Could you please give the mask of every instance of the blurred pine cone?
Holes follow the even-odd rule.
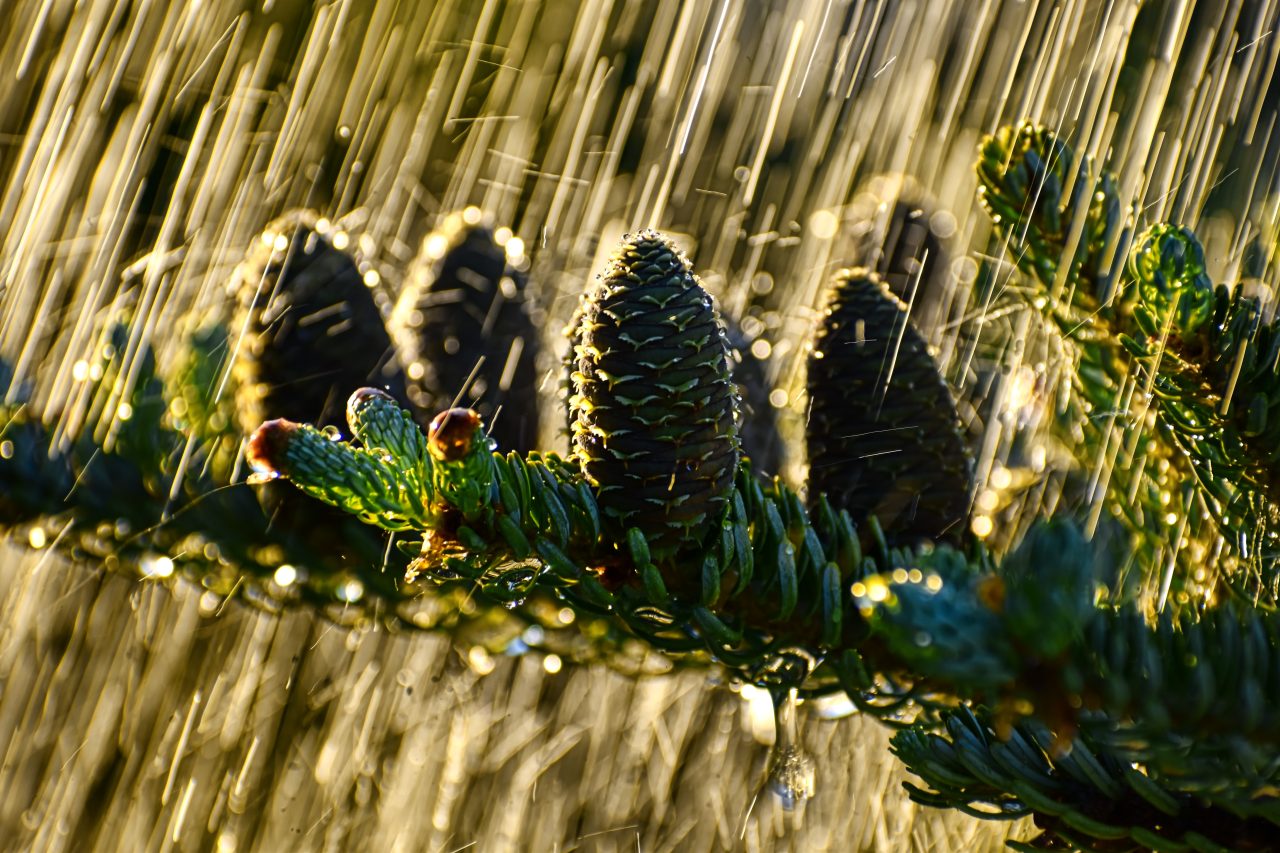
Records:
[[[237,414],[243,434],[248,435],[266,420],[281,418],[324,426],[344,427],[346,399],[356,388],[375,385],[407,405],[404,379],[370,287],[366,283],[359,259],[337,248],[347,236],[323,227],[314,212],[294,211],[270,223],[233,276],[239,314],[233,328],[246,334],[237,363]],[[306,496],[288,484],[275,482],[257,486],[259,499],[277,537],[290,544],[294,553],[306,552],[312,567],[332,571],[347,565],[375,565],[383,559],[384,538],[345,513]]]
[[[360,261],[336,247],[347,239],[345,234],[321,227],[319,218],[312,212],[294,211],[269,224],[236,271],[233,283],[240,312],[233,329],[246,331],[237,365],[240,420],[246,433],[265,420],[281,417],[318,425],[344,425],[346,399],[357,387],[372,386],[384,389],[402,402],[407,402],[403,376]]]
[[[508,262],[507,253],[486,227],[468,223],[466,214],[452,214],[426,239],[410,267],[404,287],[388,324],[409,378],[408,394],[416,410],[426,419],[457,404],[480,412],[501,449],[527,452],[535,448],[538,423],[538,335],[524,295],[525,277]]]
[[[922,338],[909,323],[905,306],[876,274],[860,268],[837,272],[808,363],[808,392],[811,405],[807,436],[810,496],[825,492],[833,507],[847,509],[856,522],[875,514],[890,541],[908,544],[919,538],[957,542],[964,533],[970,498],[970,467],[953,401]]]
[[[730,376],[727,341],[711,301],[678,249],[658,232],[648,230],[626,237],[603,272],[585,294],[572,327],[573,392],[570,402],[574,451],[589,480],[598,488],[600,507],[617,534],[632,526],[644,533],[655,562],[673,559],[684,546],[698,543],[717,527],[727,508],[739,456],[736,392]]]
[[[909,176],[886,174],[873,177],[861,188],[848,213],[854,221],[852,255],[858,265],[878,274],[895,296],[913,304],[912,317],[919,328],[930,330],[938,322],[937,312],[946,295],[951,263],[947,227],[954,227],[954,219],[939,216],[934,202],[920,184]]]

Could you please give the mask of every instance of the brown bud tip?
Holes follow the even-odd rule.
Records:
[[[291,440],[299,425],[285,419],[275,419],[263,423],[250,437],[245,458],[256,474],[279,476],[284,462],[284,455]]]
[[[979,602],[990,611],[998,613],[1003,612],[1006,598],[1006,586],[1003,578],[996,576],[990,576],[977,583],[976,594]]]
[[[354,406],[371,398],[378,397],[395,402],[393,396],[384,390],[374,387],[363,387],[356,390],[349,399],[348,406]]]
[[[395,398],[384,390],[372,387],[362,387],[353,392],[349,398],[347,404],[347,412],[350,413],[356,410],[372,398],[383,398],[390,401],[395,402]]]
[[[434,458],[444,461],[456,461],[467,455],[472,448],[473,439],[482,422],[480,416],[472,410],[465,408],[453,408],[438,414],[431,422],[428,433],[429,447]]]

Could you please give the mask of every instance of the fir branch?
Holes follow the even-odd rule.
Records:
[[[990,572],[958,571],[932,555],[922,555],[909,571],[868,576],[854,585],[855,598],[874,635],[882,636],[899,661],[938,691],[990,704],[1014,716],[1034,714],[1061,735],[1098,722],[1116,727],[1111,745],[1137,760],[1157,762],[1186,775],[1201,758],[1230,756],[1257,781],[1268,776],[1274,743],[1280,742],[1280,713],[1263,698],[1280,693],[1280,619],[1273,614],[1216,609],[1197,616],[1167,612],[1152,626],[1136,607],[1096,607],[1095,557],[1074,526],[1059,522],[1036,527],[1019,548]],[[1187,738],[1200,739],[1189,753]]]
[[[1119,202],[1115,179],[1090,158],[1079,156],[1050,130],[1029,123],[1003,128],[983,142],[977,166],[979,198],[1019,267],[1031,277],[1030,287],[1015,290],[1031,308],[1047,317],[1072,364],[1066,370],[1069,389],[1057,414],[1054,428],[1090,482],[1085,496],[1122,520],[1133,540],[1131,552],[1146,582],[1150,607],[1162,606],[1172,590],[1177,601],[1212,587],[1212,577],[1203,586],[1194,578],[1205,566],[1218,526],[1204,509],[1194,470],[1149,406],[1122,340],[1134,327],[1135,289],[1122,272],[1131,237],[1133,214]],[[1162,580],[1170,564],[1177,570]],[[1230,569],[1229,563],[1207,567]]]
[[[1137,606],[1098,607],[1096,555],[1073,524],[1060,522],[1039,526],[1000,564],[944,546],[908,551],[888,548],[872,519],[872,539],[880,543],[865,555],[848,513],[833,514],[824,496],[815,497],[812,516],[786,486],[756,482],[746,462],[740,467],[731,512],[698,577],[679,593],[666,589],[642,537],[633,528],[621,542],[603,533],[597,495],[575,465],[557,457],[491,454],[485,502],[464,516],[455,488],[434,490],[435,525],[426,531],[414,571],[437,583],[467,583],[478,600],[509,604],[541,591],[579,612],[607,615],[619,629],[679,661],[715,660],[743,680],[778,691],[798,687],[805,696],[841,689],[872,713],[891,718],[909,698],[931,709],[900,742],[903,756],[935,790],[915,793],[922,802],[974,810],[974,803],[993,804],[1004,817],[1035,811],[1051,836],[1077,844],[1201,837],[1227,847],[1280,819],[1271,801],[1278,774],[1273,747],[1280,739],[1280,715],[1265,698],[1280,693],[1280,617],[1221,609],[1194,618],[1169,611],[1152,627]],[[335,468],[293,462],[332,452],[333,441],[316,429],[298,425],[266,464],[332,503],[346,499]],[[942,721],[953,741],[961,737],[939,707],[961,700],[991,707],[980,742],[998,757],[975,758],[969,732],[963,748],[929,734]],[[452,438],[465,452],[432,455],[436,482],[473,476],[476,454],[485,453],[482,426],[476,418],[458,421],[471,429],[470,442]],[[1177,803],[1177,821],[1162,823],[1138,808],[1116,813],[1093,802],[1109,790],[1119,801]],[[1034,750],[1015,739],[997,746],[1025,718],[1038,734]],[[1039,753],[1034,774],[998,768],[1027,750]],[[406,483],[414,460],[387,458],[392,477]],[[1083,792],[1074,780],[1083,774],[1101,788]],[[399,524],[399,514],[389,509],[380,524]],[[1225,813],[1245,819],[1224,830]],[[1073,758],[1061,753],[1074,740]]]
[[[1030,720],[1002,733],[986,711],[963,708],[944,715],[943,731],[935,733],[912,729],[895,734],[890,748],[929,788],[906,784],[912,799],[925,805],[956,808],[981,818],[1015,819],[1033,813],[1042,836],[1016,849],[1049,849],[1063,845],[1077,849],[1106,851],[1177,850],[1217,851],[1270,849],[1277,830],[1277,801],[1271,792],[1255,797],[1238,790],[1203,793],[1184,790],[1177,778],[1153,778],[1151,770],[1114,757],[1106,748],[1091,747],[1088,736],[1075,739],[1066,747],[1042,724]]]
[[[1260,301],[1224,287],[1214,288],[1205,272],[1203,250],[1191,230],[1158,224],[1142,235],[1129,264],[1140,302],[1134,313],[1135,331],[1123,340],[1142,367],[1166,429],[1189,459],[1223,529],[1234,534],[1243,557],[1250,560],[1252,581],[1246,589],[1250,597],[1274,606],[1280,581],[1274,567],[1280,536],[1280,455],[1280,336],[1276,323],[1266,321]]]
[[[170,393],[152,383],[144,369],[135,394],[155,394],[165,405],[136,406],[119,428],[114,450],[103,447],[89,422],[78,437],[66,438],[37,418],[26,400],[0,408],[0,528],[17,532],[24,540],[54,548],[74,560],[95,562],[151,582],[184,576],[212,593],[276,612],[285,606],[309,605],[342,622],[375,620],[404,629],[445,631],[460,645],[480,645],[498,654],[513,646],[541,649],[572,661],[603,661],[625,673],[653,669],[654,663],[621,643],[622,638],[586,613],[566,623],[561,604],[537,595],[512,610],[498,603],[477,607],[467,583],[425,586],[404,581],[410,560],[401,547],[391,547],[356,517],[339,512],[327,522],[352,556],[337,567],[311,535],[273,523],[248,484],[229,481],[227,466],[214,465],[210,455],[223,453],[227,436],[215,418],[199,419],[199,409],[173,403],[205,398],[211,385],[179,386]],[[376,391],[357,414],[361,434],[373,447],[390,446],[401,452],[423,436],[414,423],[410,434],[396,419],[409,416],[397,407],[388,413]],[[220,359],[222,346],[213,332],[195,335],[176,375],[182,380],[219,374],[223,367],[199,362],[206,357]],[[107,400],[121,370],[91,370],[92,384],[83,396],[90,402]],[[119,330],[107,336],[104,360],[118,357]],[[170,413],[159,422],[136,415],[151,410]],[[102,435],[109,430],[104,404],[98,405]],[[144,344],[138,355],[144,365],[155,364]],[[535,634],[524,633],[531,624],[541,629]]]
[[[409,501],[431,508],[424,516],[423,547],[413,571],[442,583],[464,578],[476,584],[479,598],[507,603],[541,589],[586,612],[614,615],[625,630],[667,653],[681,657],[693,652],[714,658],[756,684],[793,687],[805,682],[812,693],[834,689],[841,676],[830,667],[809,679],[828,646],[848,646],[858,630],[857,620],[848,625],[848,577],[865,566],[854,527],[847,513],[826,512],[821,537],[795,494],[780,483],[758,484],[746,462],[739,468],[736,493],[725,520],[712,529],[710,548],[693,563],[652,554],[644,535],[633,527],[618,541],[606,535],[598,494],[577,467],[553,455],[489,454],[481,422],[450,416],[471,429],[470,441],[451,438],[464,452],[432,453],[435,489],[407,499],[416,463],[393,453],[373,472],[363,453],[304,425],[268,423],[252,439],[259,468],[286,477],[312,495],[392,530],[405,524]],[[476,482],[477,452],[488,460],[481,506],[473,503],[477,496],[446,484]],[[688,596],[669,593],[665,577],[671,577]],[[440,444],[438,431],[428,441]]]
[[[835,680],[856,693],[870,688],[858,669],[916,683],[927,693],[990,702],[1019,715],[1033,713],[1068,735],[1077,725],[1075,708],[1101,712],[1147,746],[1130,748],[1145,758],[1176,754],[1184,738],[1232,734],[1256,743],[1280,740],[1280,717],[1259,706],[1258,698],[1280,689],[1280,621],[1216,610],[1196,620],[1170,613],[1150,629],[1135,605],[1114,609],[1097,607],[1097,556],[1075,527],[1064,521],[1040,526],[998,566],[943,545],[914,552],[882,547],[865,556],[848,513],[834,514],[821,496],[812,517],[782,483],[760,484],[745,463],[739,470],[732,510],[697,576],[678,594],[647,572],[653,563],[642,536],[630,532],[620,543],[602,535],[598,498],[581,473],[559,458],[494,454],[485,503],[466,514],[447,489],[436,489],[416,570],[436,580],[470,579],[480,597],[505,602],[539,588],[587,611],[614,615],[626,630],[671,654],[701,651],[758,684],[777,685],[768,669],[788,648],[820,665],[812,682],[802,668],[794,685],[821,692]],[[375,482],[369,474],[346,480],[344,469],[312,460],[357,454],[308,426],[289,426],[260,463],[334,505],[347,504],[388,528],[404,523],[400,505],[351,502],[352,483]],[[403,493],[414,461],[390,456],[381,474],[397,485],[370,494]],[[1247,665],[1216,668],[1218,651],[1237,648],[1248,637]],[[436,481],[464,476],[461,457],[435,459]],[[482,447],[483,430],[477,419],[468,448]],[[270,423],[259,433],[282,430]]]
[[[1087,156],[1078,156],[1072,148],[1049,130],[1027,122],[1017,127],[1004,127],[983,142],[978,163],[979,197],[1021,268],[1049,289],[1048,301],[1070,307],[1077,312],[1085,314],[1121,307],[1113,304],[1117,274],[1122,265],[1129,230],[1128,217],[1118,198],[1114,177]]]
[[[1074,733],[1105,761],[1142,763],[1146,794],[1229,809],[1244,801],[1264,819],[1263,803],[1274,780],[1270,747],[1280,735],[1280,722],[1264,699],[1276,692],[1278,634],[1269,619],[1215,611],[1199,621],[1169,616],[1152,630],[1135,609],[1097,609],[1094,598],[1096,557],[1068,524],[1040,527],[997,567],[983,555],[941,546],[908,551],[889,547],[873,515],[860,532],[846,512],[835,512],[824,495],[814,494],[808,509],[781,482],[760,483],[745,463],[739,468],[726,517],[699,565],[653,557],[635,528],[619,539],[606,532],[596,492],[576,464],[551,455],[492,454],[479,419],[468,412],[445,413],[424,437],[409,414],[383,393],[366,389],[352,396],[346,413],[359,448],[312,427],[270,422],[253,438],[251,457],[265,474],[285,473],[315,496],[409,537],[417,556],[406,581],[352,567],[353,574],[299,578],[296,599],[330,607],[352,599],[351,580],[358,579],[363,607],[439,601],[437,622],[409,623],[469,636],[514,606],[523,617],[568,605],[583,625],[599,614],[611,627],[591,640],[559,641],[573,659],[601,658],[625,668],[626,657],[607,652],[635,636],[682,666],[718,661],[740,678],[778,690],[800,685],[807,696],[842,689],[862,708],[892,721],[911,700],[927,708],[915,730],[934,731],[938,709],[959,699],[989,703],[991,731],[1009,732],[1014,721],[1028,715],[1045,729],[1041,743],[1064,745]],[[258,506],[244,486],[223,491],[238,496],[234,505],[201,504],[184,493],[166,533],[136,539],[139,556],[169,553],[177,569],[222,589],[208,565],[181,559],[195,536],[217,548],[249,600],[272,605],[279,593],[265,577],[279,563],[257,562],[266,553],[240,543]],[[1115,834],[1106,815],[1068,798],[1046,799],[1021,781],[985,777],[990,796],[1012,814],[1031,807],[1057,838],[1078,841]],[[88,481],[85,497],[117,494],[129,478],[110,466],[110,484]],[[126,514],[119,501],[73,511],[82,520]],[[933,780],[937,803],[972,808],[960,791],[941,791]],[[137,525],[156,496],[140,475]],[[1195,804],[1190,832],[1222,840],[1201,826],[1204,807]],[[28,482],[58,483],[60,477],[27,471],[18,475]],[[37,513],[54,511],[59,502],[34,496]],[[117,453],[98,454],[112,466],[135,464]],[[161,429],[162,441],[177,447],[183,438]],[[39,451],[13,455],[21,461],[44,458]],[[163,461],[150,481],[165,484]]]

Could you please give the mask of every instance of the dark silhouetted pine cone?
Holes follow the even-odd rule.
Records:
[[[905,305],[893,296],[878,276],[862,268],[837,272],[808,363],[808,392],[811,404],[807,436],[810,496],[825,493],[834,507],[847,509],[856,522],[875,514],[890,541],[906,544],[920,538],[954,541],[963,535],[969,505],[970,467],[954,404],[922,339],[908,321]]]
[[[281,418],[320,425],[344,425],[346,399],[357,387],[372,386],[386,390],[399,400],[407,403],[403,376],[359,261],[333,245],[339,234],[319,227],[316,214],[296,210],[270,223],[237,270],[234,283],[240,314],[233,330],[246,329],[238,363],[240,420],[247,433],[266,419]]]
[[[894,295],[913,304],[913,320],[926,330],[933,328],[939,303],[946,295],[951,262],[945,231],[940,229],[935,205],[917,182],[903,175],[877,175],[862,187],[849,213],[855,219],[852,254],[857,264],[878,274]],[[954,228],[954,220],[943,216],[940,222]]]
[[[938,276],[945,279],[948,257],[947,247],[932,222],[932,208],[913,184],[893,183],[892,198],[884,185],[886,181],[872,182],[873,198],[879,200],[875,210],[867,210],[868,218],[862,221],[855,236],[858,243],[858,258],[884,280],[896,296],[906,297],[918,276],[925,291],[932,289]]]
[[[346,402],[351,393],[362,386],[378,386],[407,406],[404,379],[376,303],[358,259],[334,246],[348,238],[322,226],[315,213],[294,211],[270,223],[236,271],[234,283],[240,314],[232,329],[246,331],[236,366],[238,419],[245,435],[267,420],[281,418],[319,425],[345,427]],[[272,482],[255,487],[275,535],[304,540],[314,555],[312,568],[334,571],[350,563],[374,564],[384,554],[384,538],[349,515],[299,493],[289,484]]]
[[[696,543],[715,530],[727,507],[739,456],[737,400],[729,370],[728,347],[713,304],[677,248],[657,232],[648,230],[626,237],[596,281],[587,291],[570,331],[574,363],[570,406],[574,451],[586,475],[598,491],[600,506],[616,533],[635,526],[645,535],[655,562],[674,558],[683,545]]]
[[[501,449],[525,452],[535,448],[538,427],[537,366],[539,339],[525,299],[523,275],[509,264],[506,252],[487,228],[468,223],[465,214],[453,214],[426,239],[412,264],[389,326],[409,378],[409,396],[416,410],[427,418],[457,403],[477,410],[489,425],[490,433]],[[479,358],[485,359],[472,377]]]

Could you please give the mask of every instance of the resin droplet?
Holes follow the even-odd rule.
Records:
[[[362,387],[353,392],[348,400],[346,409],[348,424],[353,426],[358,420],[359,414],[363,408],[375,402],[395,402],[395,398],[387,392],[377,388],[369,387]]]

